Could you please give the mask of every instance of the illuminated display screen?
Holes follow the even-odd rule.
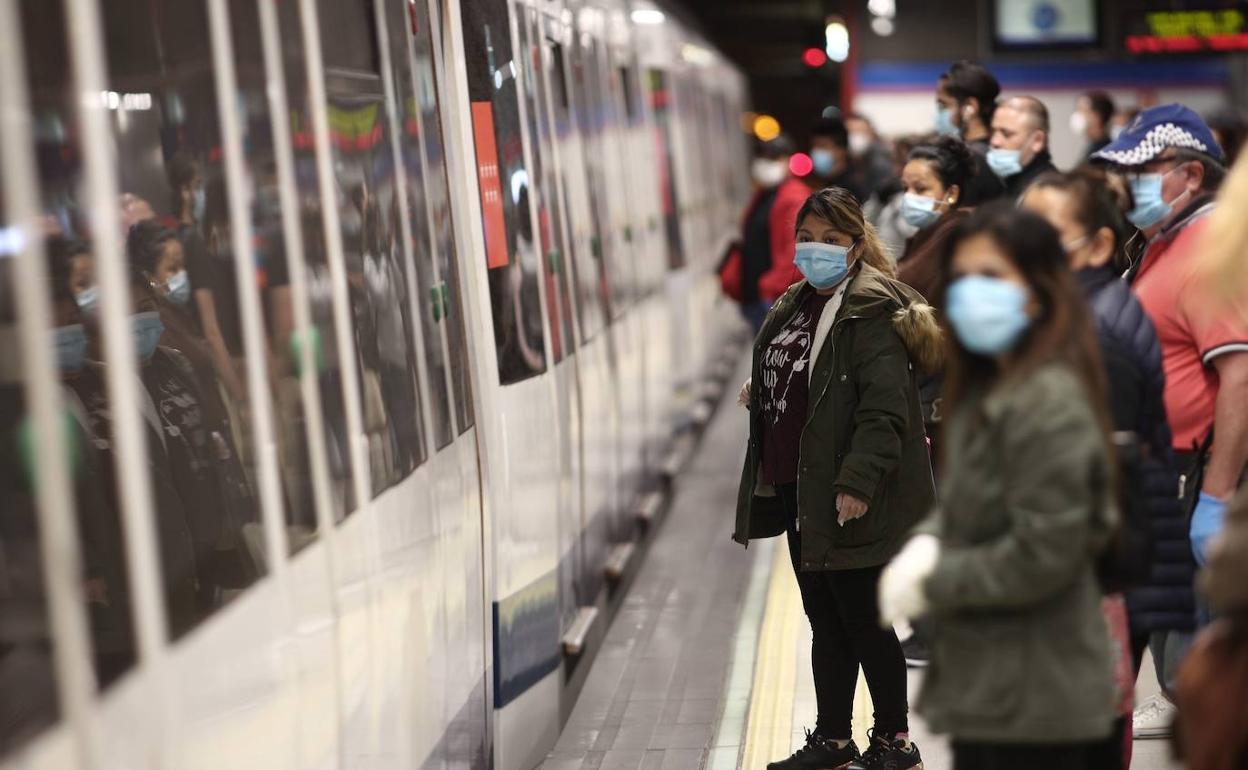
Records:
[[[1214,10],[1181,10],[1144,13],[1143,23],[1136,21],[1130,25],[1134,33],[1126,35],[1125,48],[1132,53],[1190,53],[1206,51],[1237,51],[1248,50],[1248,18],[1244,11],[1235,9]]]
[[[994,7],[994,40],[997,48],[1082,46],[1095,45],[1099,38],[1097,9],[1095,0],[996,0]]]

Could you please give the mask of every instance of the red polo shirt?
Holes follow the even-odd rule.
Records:
[[[1163,235],[1148,246],[1133,286],[1144,308],[1154,323],[1161,346],[1166,383],[1164,397],[1176,450],[1190,450],[1204,439],[1213,422],[1219,375],[1211,362],[1220,355],[1232,352],[1248,352],[1248,320],[1233,309],[1216,300],[1197,276],[1203,234],[1207,221],[1203,209],[1193,216],[1194,221],[1170,235]]]

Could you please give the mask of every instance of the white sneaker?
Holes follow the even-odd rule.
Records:
[[[1142,703],[1135,710],[1133,714],[1133,734],[1135,739],[1157,739],[1168,738],[1172,732],[1172,727],[1178,709],[1162,695],[1154,695]]]

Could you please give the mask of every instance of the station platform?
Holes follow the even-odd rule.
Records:
[[[557,745],[540,767],[545,770],[763,770],[770,761],[785,757],[805,742],[804,729],[815,724],[815,702],[810,664],[810,627],[804,615],[786,549],[779,538],[752,544],[748,550],[729,540],[748,421],[744,410],[735,404],[736,388],[729,386],[698,448],[677,481],[671,508],[609,630]],[[911,713],[911,737],[922,749],[926,770],[948,770],[953,766],[946,740],[927,731],[921,719]],[[1135,741],[1132,770],[1178,770],[1165,740]],[[864,748],[873,707],[861,676],[854,711],[855,741]],[[1157,692],[1151,661],[1145,661],[1137,688],[1137,702]],[[909,670],[912,703],[922,683],[922,670]],[[748,363],[743,361],[733,383],[748,377]]]

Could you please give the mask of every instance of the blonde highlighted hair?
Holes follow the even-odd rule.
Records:
[[[852,193],[842,187],[828,187],[811,194],[799,210],[795,222],[795,229],[800,229],[807,216],[812,215],[829,223],[836,229],[854,238],[857,258],[891,278],[896,278],[896,270],[872,224],[865,219],[861,205]]]
[[[1202,254],[1205,262],[1202,268],[1203,277],[1221,294],[1224,300],[1236,306],[1242,314],[1248,307],[1248,220],[1243,214],[1248,202],[1248,153],[1243,153],[1226,177],[1217,197],[1217,205],[1210,217],[1202,237],[1204,241],[1198,253]]]

